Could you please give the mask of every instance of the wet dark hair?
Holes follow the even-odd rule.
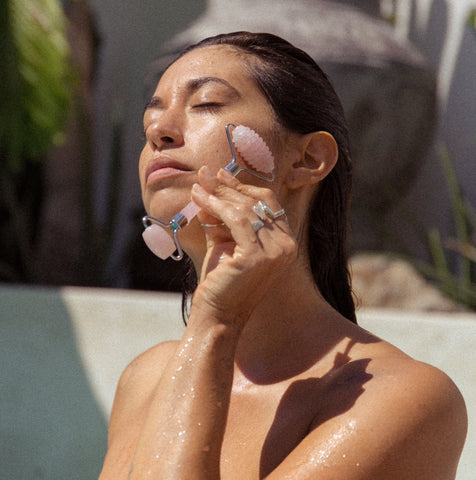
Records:
[[[332,171],[319,184],[308,212],[308,254],[313,278],[323,298],[346,318],[356,323],[355,306],[351,292],[350,277],[347,264],[346,232],[352,185],[352,168],[349,151],[348,131],[341,103],[327,76],[309,55],[278,36],[266,33],[233,32],[208,38],[186,48],[181,55],[202,47],[221,45],[231,46],[259,60],[248,64],[254,79],[276,113],[278,122],[290,131],[303,134],[319,131],[329,132],[336,140],[339,151],[338,161]],[[189,276],[189,284],[184,293],[182,306],[184,314],[188,296],[196,286],[196,277],[192,271]]]

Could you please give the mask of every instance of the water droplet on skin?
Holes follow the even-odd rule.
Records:
[[[343,458],[345,459],[346,458],[346,454],[343,454],[342,457]]]

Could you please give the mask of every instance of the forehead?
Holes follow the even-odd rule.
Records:
[[[227,45],[217,45],[198,48],[189,52],[171,64],[161,77],[159,84],[181,83],[185,82],[191,78],[199,78],[203,76],[212,76],[225,79],[234,83],[246,85],[256,85],[247,66],[246,58],[246,54],[231,46]]]

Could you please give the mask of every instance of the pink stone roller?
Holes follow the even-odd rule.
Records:
[[[232,123],[225,126],[232,157],[232,161],[225,168],[235,177],[239,172],[245,171],[267,181],[274,181],[274,161],[272,153],[263,139],[251,128],[241,125],[235,127]],[[167,223],[161,221],[150,216],[144,216],[142,220],[144,227],[143,238],[147,246],[155,255],[164,260],[169,257],[177,261],[183,259],[183,252],[177,237],[178,230],[190,223],[200,209],[192,200],[176,215]],[[238,166],[236,162],[235,146],[245,162],[255,170],[268,174],[268,177],[246,168]],[[168,228],[173,232],[173,238],[169,235]],[[234,128],[230,135],[230,127]]]
[[[257,171],[267,173],[272,173],[274,166],[274,161],[273,156],[269,148],[265,142],[255,131],[248,127],[240,125],[233,129],[232,134],[232,141],[238,151],[246,162]],[[251,173],[256,174],[256,172],[252,172]]]
[[[265,142],[255,131],[248,127],[241,125],[235,126],[229,123],[226,127],[226,131],[232,155],[232,162],[227,165],[224,169],[230,171],[234,177],[241,171],[245,171],[257,177],[267,181],[274,181],[274,172],[273,174],[274,162],[273,155]],[[255,171],[239,166],[236,162],[236,154],[234,145],[241,156],[248,165],[252,167]],[[271,176],[264,176],[256,172],[257,171],[267,173]],[[234,127],[232,133],[230,135],[230,127]]]

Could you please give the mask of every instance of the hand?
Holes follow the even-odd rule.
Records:
[[[240,318],[241,322],[245,322],[255,307],[296,257],[297,245],[284,215],[272,220],[265,220],[264,227],[255,232],[251,224],[258,219],[252,208],[261,199],[275,212],[281,209],[274,193],[271,189],[242,184],[228,172],[221,169],[215,177],[207,167],[202,167],[199,172],[199,184],[195,185],[192,191],[192,198],[203,210],[199,215],[199,220],[205,224],[217,224],[217,227],[204,227],[206,236],[207,250],[200,274],[200,283],[194,295],[194,303],[213,311],[226,318]]]

